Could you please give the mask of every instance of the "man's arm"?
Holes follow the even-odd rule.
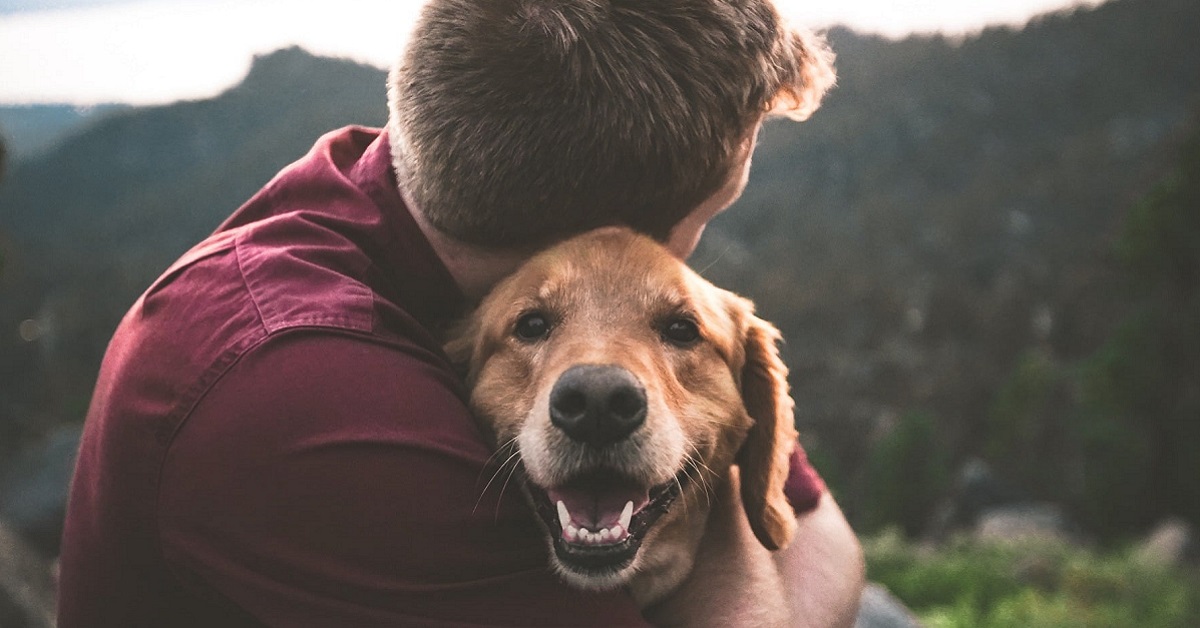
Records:
[[[774,558],[792,603],[793,626],[816,627],[852,626],[856,618],[865,576],[865,564],[858,540],[832,496],[826,491],[814,510],[799,516],[797,533],[789,547],[776,554]]]
[[[487,465],[490,454],[454,388],[453,375],[413,350],[327,333],[287,333],[242,357],[202,400],[175,438],[163,472],[158,518],[164,556],[181,582],[198,597],[238,611],[267,626],[639,626],[640,614],[629,597],[618,592],[586,593],[566,587],[548,571],[545,540],[506,468],[489,483],[496,469]]]
[[[789,547],[772,555],[754,537],[742,508],[736,480],[717,490],[714,511],[698,554],[696,568],[679,590],[649,611],[646,617],[659,626],[742,626],[746,627],[789,626],[804,628],[852,627],[856,618],[865,570],[860,545],[831,494],[823,493],[813,509],[797,516],[798,530]]]

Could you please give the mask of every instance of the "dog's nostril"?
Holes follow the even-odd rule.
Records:
[[[644,413],[646,406],[644,395],[639,389],[628,387],[622,387],[611,392],[608,404],[609,409],[616,417],[627,419],[633,418],[639,413]]]
[[[569,368],[559,379],[550,393],[550,421],[574,440],[596,446],[608,445],[624,439],[634,432],[645,420],[647,404],[644,391],[636,378],[625,369],[612,365],[582,365]]]
[[[560,413],[567,416],[577,416],[583,414],[587,408],[587,398],[585,394],[579,390],[567,389],[562,392],[554,401],[554,408]]]

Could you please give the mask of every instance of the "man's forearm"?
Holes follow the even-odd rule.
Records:
[[[854,624],[864,583],[865,567],[859,542],[832,496],[826,493],[813,511],[799,516],[797,533],[790,545],[773,556],[792,606],[793,626],[808,628],[850,627]]]
[[[698,552],[695,569],[679,589],[647,612],[647,618],[658,626],[731,627],[793,626],[804,628],[828,628],[853,625],[864,580],[864,565],[858,541],[833,498],[823,494],[815,509],[798,517],[796,536],[786,550],[771,554],[753,536],[741,506],[736,480],[714,487],[714,512]]]

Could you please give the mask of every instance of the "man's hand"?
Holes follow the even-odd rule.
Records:
[[[833,498],[826,492],[815,509],[798,517],[798,530],[790,546],[772,555],[755,539],[742,508],[735,474],[727,484],[715,488],[713,512],[697,555],[696,567],[679,589],[645,612],[647,618],[658,626],[717,627],[745,627],[784,626],[806,628],[850,627],[855,623],[865,570],[860,544]]]

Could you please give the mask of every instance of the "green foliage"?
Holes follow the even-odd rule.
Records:
[[[1075,627],[1104,628],[1181,628],[1200,625],[1200,581],[1195,573],[1141,564],[1120,553],[1103,554],[1043,541],[1025,544],[979,545],[958,540],[941,549],[920,548],[905,542],[893,531],[864,541],[869,578],[885,585],[931,628],[1010,628],[1014,626],[1041,628]]]
[[[1106,537],[1134,533],[1138,525],[1130,499],[1147,475],[1152,439],[1137,425],[1147,413],[1095,419],[1080,407],[1080,364],[1106,342],[1131,303],[1118,266],[1107,252],[1130,205],[1162,171],[1200,96],[1200,4],[1192,0],[1117,0],[1035,22],[1021,31],[998,28],[958,41],[935,37],[888,41],[833,29],[829,38],[838,56],[839,84],[810,122],[767,124],[761,136],[749,187],[740,202],[712,225],[697,259],[710,278],[755,299],[764,315],[777,322],[786,336],[800,418],[851,479],[848,510],[859,528],[876,529],[892,516],[910,533],[917,518],[894,503],[907,472],[863,436],[876,433],[879,415],[927,410],[938,418],[938,440],[957,460],[980,455],[1023,495],[1069,503],[1102,519],[1078,521],[1089,531],[1099,522]],[[1105,496],[1093,474],[1118,492]],[[1050,323],[1035,323],[1044,311]]]
[[[1073,362],[1058,361],[1043,348],[1025,352],[991,402],[983,450],[995,467],[1029,494],[1069,504],[1077,519],[1106,541],[1138,530],[1167,515],[1178,515],[1200,523],[1200,458],[1193,454],[1200,441],[1200,334],[1200,135],[1199,131],[1188,140],[1175,170],[1127,215],[1115,249],[1125,275],[1111,290],[1124,300],[1123,315],[1096,350]]]
[[[984,456],[1011,481],[1026,487],[1052,487],[1061,478],[1062,470],[1053,464],[1064,460],[1064,439],[1062,435],[1065,386],[1068,374],[1046,351],[1034,349],[1026,352],[1020,359],[1012,374],[996,394],[988,414],[987,435],[983,445]],[[1060,495],[1038,495],[1042,498],[1056,498]]]
[[[1117,245],[1118,254],[1137,280],[1137,289],[1145,294],[1157,289],[1166,289],[1194,303],[1197,289],[1196,282],[1200,277],[1200,135],[1193,135],[1184,147],[1175,172],[1170,175],[1145,199],[1134,207],[1126,219],[1125,228]]]
[[[1130,212],[1117,249],[1130,277],[1131,312],[1101,348],[1083,366],[1080,379],[1083,412],[1081,429],[1087,449],[1088,485],[1082,500],[1112,533],[1139,513],[1145,518],[1170,514],[1181,515],[1200,522],[1200,459],[1194,452],[1200,441],[1200,309],[1200,154],[1200,132],[1189,139],[1176,170]]]
[[[873,447],[867,461],[864,524],[868,530],[875,530],[889,524],[900,524],[911,535],[920,535],[936,502],[950,485],[950,457],[941,440],[935,419],[929,414],[916,412],[903,415],[896,425],[880,438]]]

